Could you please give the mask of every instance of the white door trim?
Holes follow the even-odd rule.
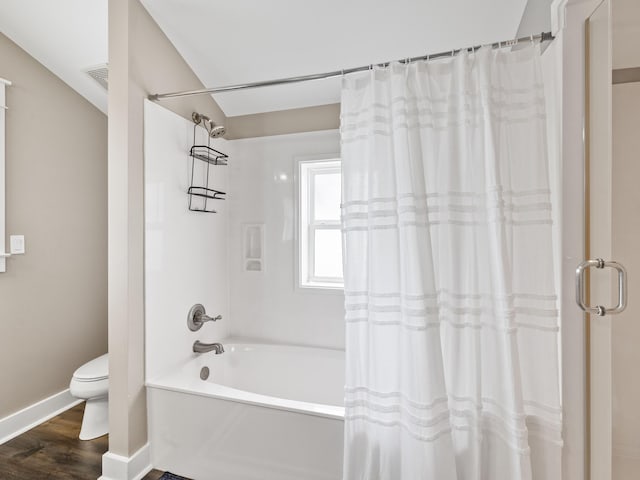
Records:
[[[563,480],[585,480],[589,477],[587,433],[588,429],[587,407],[586,330],[584,315],[575,304],[574,272],[578,264],[585,258],[585,194],[584,190],[585,166],[584,122],[586,109],[585,58],[585,22],[601,4],[603,0],[555,0],[552,5],[552,20],[556,41],[562,42],[562,176],[563,180],[561,214],[562,246],[561,263],[562,273],[561,294],[562,390],[564,427]]]
[[[612,190],[613,176],[612,153],[612,91],[611,0],[603,0],[590,17],[588,23],[588,67],[586,72],[589,82],[586,138],[589,151],[587,162],[589,172],[587,185],[589,223],[586,233],[589,239],[586,255],[590,258],[612,259]],[[588,322],[589,334],[588,352],[589,360],[589,435],[590,443],[589,454],[590,477],[595,480],[612,480],[612,371],[611,316],[602,317],[591,315]],[[591,274],[590,289],[592,303],[603,303],[612,297],[612,278],[610,269]]]

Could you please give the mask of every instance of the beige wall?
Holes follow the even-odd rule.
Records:
[[[277,135],[338,129],[340,121],[340,104],[331,104],[318,106],[248,115],[228,117],[227,122],[228,132],[225,138],[230,139],[250,138]]]
[[[610,317],[612,328],[613,412],[613,480],[629,480],[637,478],[640,470],[640,387],[640,374],[637,369],[640,363],[640,305],[637,301],[640,296],[639,274],[640,270],[640,191],[637,186],[640,175],[639,153],[640,149],[640,82],[613,86],[613,258],[623,263],[629,272],[629,303],[626,311],[615,317]]]
[[[26,254],[7,259],[7,272],[0,275],[0,418],[67,388],[73,372],[77,366],[107,351],[107,118],[102,113],[5,36],[0,33],[0,76],[13,81],[13,86],[7,88],[6,143],[6,234],[25,234]]]
[[[640,470],[640,377],[637,367],[640,363],[640,306],[637,300],[640,294],[640,284],[638,280],[640,269],[640,191],[637,186],[640,175],[640,78],[638,74],[640,63],[640,4],[637,0],[612,0],[613,27],[612,42],[614,72],[629,74],[625,80],[636,82],[613,85],[612,119],[613,127],[612,251],[614,259],[623,263],[629,272],[628,288],[629,300],[627,310],[618,316],[611,318],[612,378],[613,408],[612,413],[612,462],[613,480],[627,480],[636,479]]]
[[[143,446],[147,440],[145,391],[144,386],[144,223],[143,201],[144,197],[143,160],[143,100],[151,93],[204,88],[199,81],[138,0],[111,0],[109,4],[109,137],[108,141],[109,221],[109,301],[110,402],[110,453],[129,457]],[[162,101],[163,105],[189,119],[193,109],[208,115],[218,123],[225,123],[225,116],[210,96],[198,96]]]
[[[640,38],[640,2],[637,0],[612,0],[612,19],[613,69],[622,69],[640,67],[640,50],[638,47],[638,42]]]

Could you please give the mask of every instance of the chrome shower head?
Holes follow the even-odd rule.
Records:
[[[209,134],[211,138],[216,138],[222,136],[226,133],[226,129],[227,128],[222,125],[215,126],[215,125],[212,121],[211,123],[211,127],[209,131]]]
[[[197,125],[202,125],[206,130],[211,138],[216,138],[222,136],[226,133],[226,129],[223,125],[216,126],[215,122],[205,115],[196,112],[192,112],[192,118],[193,122]]]

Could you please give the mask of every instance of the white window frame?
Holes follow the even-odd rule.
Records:
[[[314,218],[314,179],[316,174],[341,173],[341,161],[338,154],[302,158],[297,160],[297,177],[298,181],[297,198],[297,229],[298,237],[296,258],[297,272],[297,288],[312,291],[342,292],[344,288],[344,281],[342,277],[320,277],[315,275],[314,269],[315,245],[315,231],[322,230],[341,230],[341,220],[310,220]]]

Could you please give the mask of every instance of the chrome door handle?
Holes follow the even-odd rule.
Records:
[[[591,314],[601,316],[618,314],[625,310],[627,303],[627,272],[623,265],[614,261],[605,261],[600,258],[593,260],[586,260],[579,264],[576,270],[576,301],[579,307],[584,311]],[[585,289],[584,274],[586,270],[592,267],[603,269],[606,267],[614,268],[618,273],[618,304],[614,307],[608,308],[601,305],[591,306],[585,304]]]

